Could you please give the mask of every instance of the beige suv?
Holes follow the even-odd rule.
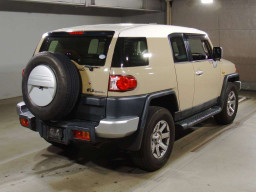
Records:
[[[175,138],[175,129],[188,128],[213,116],[219,124],[227,124],[232,123],[236,115],[238,106],[238,94],[241,84],[234,64],[221,58],[223,50],[219,47],[213,47],[210,40],[205,32],[194,29],[174,26],[138,24],[108,24],[106,25],[92,25],[61,29],[44,34],[32,58],[23,72],[22,88],[24,101],[18,104],[17,108],[21,125],[38,132],[47,141],[55,145],[67,145],[75,141],[86,142],[96,144],[108,140],[120,141],[120,147],[132,153],[136,164],[142,168],[149,171],[157,170],[165,164],[170,156]]]

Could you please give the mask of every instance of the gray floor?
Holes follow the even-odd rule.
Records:
[[[19,125],[17,116],[15,110],[15,105],[21,98],[0,101],[0,192],[12,191],[17,192],[22,191],[60,191],[64,192],[79,191],[88,191],[92,192],[109,191],[145,191],[206,192],[229,192],[256,192],[256,121],[256,93],[242,93],[251,99],[243,101],[240,105],[238,115],[234,123],[228,126],[218,126],[212,119],[190,130],[191,133],[179,133],[180,138],[175,143],[174,150],[170,159],[166,166],[162,169],[153,173],[147,173],[136,168],[132,164],[128,155],[117,150],[110,145],[97,149],[93,149],[85,147],[78,147],[68,151],[64,151],[49,145],[36,133],[24,128]]]

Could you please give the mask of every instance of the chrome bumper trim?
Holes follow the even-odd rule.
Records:
[[[126,136],[128,136],[135,132],[137,130],[139,122],[139,117],[125,117],[127,118],[115,119],[105,119],[101,120],[99,124],[95,129],[96,135],[103,138],[122,138]]]
[[[19,116],[19,118],[23,118],[28,120],[29,122],[29,126],[28,128],[34,131],[37,131],[36,126],[36,120],[34,115],[29,111],[24,102],[21,102],[17,104],[16,109]]]
[[[18,115],[19,115],[28,111],[28,110],[24,102],[21,102],[17,104],[16,109]]]
[[[21,103],[18,103],[16,107],[17,113],[20,117],[23,116],[21,117],[26,117],[27,119],[31,119],[35,117],[28,109],[26,106],[27,105],[23,102],[19,102]]]

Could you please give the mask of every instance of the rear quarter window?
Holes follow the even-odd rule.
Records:
[[[149,64],[148,53],[148,48],[146,38],[118,38],[116,45],[112,62],[112,67],[129,67],[146,66]]]

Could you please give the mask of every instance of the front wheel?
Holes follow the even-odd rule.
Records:
[[[233,83],[229,83],[226,91],[224,101],[224,105],[222,110],[221,113],[220,113],[215,116],[215,120],[218,121],[216,122],[222,125],[226,125],[232,123],[234,120],[236,116],[238,108],[238,92],[234,84]]]
[[[175,129],[174,122],[172,116],[168,110],[161,107],[151,106],[149,109],[149,111],[145,128],[142,144],[140,151],[135,154],[134,161],[136,165],[143,169],[147,171],[154,171],[160,169],[168,160],[172,150],[174,142],[175,136]]]

